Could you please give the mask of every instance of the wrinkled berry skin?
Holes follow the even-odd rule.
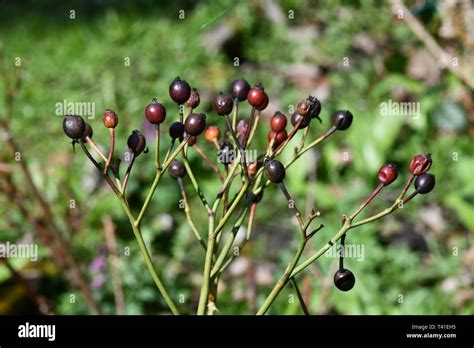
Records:
[[[214,99],[213,104],[213,108],[215,112],[219,115],[227,115],[232,111],[233,105],[233,101],[231,97],[232,96],[227,95],[222,92],[220,92],[218,96]]]
[[[200,96],[196,88],[193,88],[188,99],[185,104],[188,107],[192,109],[197,108],[200,104]]]
[[[233,98],[237,98],[239,102],[240,101],[247,99],[247,96],[250,89],[250,85],[246,80],[242,79],[237,79],[239,80],[234,80],[231,84],[229,90]]]
[[[415,182],[415,189],[418,193],[422,194],[426,194],[430,192],[434,189],[435,185],[435,177],[433,174],[425,173],[416,177]]]
[[[117,114],[114,111],[107,109],[104,114],[103,117],[103,121],[104,125],[108,128],[115,128],[118,124],[118,118]]]
[[[340,110],[335,112],[332,116],[332,122],[336,129],[340,130],[344,130],[348,129],[351,125],[353,120],[353,116],[351,112],[348,110]]]
[[[170,165],[168,171],[169,175],[175,179],[184,177],[186,170],[184,165],[182,161],[177,160],[173,160]]]
[[[178,104],[182,104],[186,102],[189,98],[191,94],[191,88],[189,84],[184,80],[182,80],[178,77],[176,77],[170,85],[169,90],[169,94],[171,98],[174,102]]]
[[[169,134],[172,139],[175,139],[180,138],[183,136],[184,132],[184,125],[182,122],[176,121],[169,126]]]
[[[63,123],[63,130],[66,135],[70,138],[75,140],[80,139],[84,136],[84,133],[86,128],[86,124],[84,120],[81,116],[75,115],[68,115],[64,118]]]
[[[138,131],[134,130],[127,140],[127,144],[131,151],[133,152],[134,156],[138,156],[145,150],[146,144],[146,140],[144,135]]]
[[[159,103],[156,99],[153,99],[151,103],[148,104],[145,110],[145,114],[146,118],[151,124],[156,124],[154,125],[160,124],[165,120],[166,116],[166,109],[163,104]]]
[[[265,173],[267,177],[271,182],[276,183],[280,183],[284,180],[286,173],[285,169],[283,165],[280,161],[276,160],[269,160],[265,165]]]
[[[409,168],[410,171],[413,175],[418,176],[428,172],[431,167],[432,161],[431,155],[429,154],[421,154],[413,157],[410,163]]]
[[[197,136],[201,134],[205,129],[206,125],[206,116],[203,114],[192,113],[186,118],[185,125],[185,129],[186,133],[192,136]]]
[[[379,182],[386,186],[390,184],[396,180],[398,176],[398,171],[395,164],[388,164],[381,167],[378,173],[378,176]]]
[[[308,96],[300,101],[297,105],[297,113],[303,116],[307,116],[307,115],[311,118],[317,118],[321,123],[321,119],[319,117],[320,112],[322,107],[320,102],[317,98],[312,96]]]
[[[354,287],[355,283],[355,277],[354,275],[350,270],[346,269],[340,269],[335,273],[334,278],[334,283],[336,287],[340,290],[345,292],[350,290]]]

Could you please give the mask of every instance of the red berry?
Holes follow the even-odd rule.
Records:
[[[432,162],[431,154],[421,154],[413,157],[410,163],[409,168],[410,171],[413,175],[418,176],[425,173],[430,169]]]
[[[267,94],[265,93],[264,95],[264,99],[262,103],[257,106],[255,106],[256,109],[261,111],[265,109],[268,106],[269,102],[269,98]]]
[[[249,104],[255,107],[261,106],[265,101],[266,95],[262,86],[261,85],[257,85],[249,90],[247,97]]]
[[[378,176],[379,182],[386,186],[390,184],[396,180],[398,176],[398,171],[395,164],[388,164],[381,167],[378,173]]]
[[[284,130],[282,131],[277,133],[273,131],[270,131],[268,134],[267,138],[269,142],[274,138],[274,141],[273,146],[276,147],[282,144],[287,138],[287,134],[286,130]]]
[[[166,116],[166,110],[163,104],[159,103],[156,99],[153,99],[151,103],[147,105],[146,109],[145,110],[145,115],[148,121],[153,124],[160,124],[165,120]]]
[[[270,122],[270,126],[272,130],[273,131],[277,133],[281,132],[286,129],[287,121],[287,117],[280,112],[278,110],[271,119]]]
[[[103,117],[103,121],[104,125],[108,128],[114,128],[117,126],[118,122],[118,117],[117,115],[114,111],[107,109],[104,114]]]

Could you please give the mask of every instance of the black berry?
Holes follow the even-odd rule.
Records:
[[[352,113],[348,110],[340,110],[335,112],[332,116],[332,122],[335,127],[339,130],[344,130],[348,129],[351,125],[352,123],[353,117]]]
[[[431,192],[435,186],[435,176],[432,174],[426,173],[420,175],[416,177],[415,182],[415,188],[417,192],[421,194],[425,194]]]
[[[280,183],[284,180],[286,172],[284,167],[283,165],[280,161],[276,160],[269,160],[265,165],[265,173],[267,177],[271,182],[276,183]]]
[[[249,91],[250,90],[250,86],[248,82],[246,80],[242,79],[238,79],[233,81],[230,86],[229,91],[231,93],[232,97],[236,98],[240,101],[242,101],[246,99]]]
[[[342,291],[348,291],[350,290],[354,287],[355,283],[355,276],[350,270],[342,268],[344,269],[340,269],[335,273],[334,278],[334,283],[337,288]]]
[[[170,165],[168,171],[170,176],[176,179],[177,178],[183,178],[186,172],[185,167],[182,161],[177,160],[173,160]]]
[[[130,149],[133,153],[136,156],[140,155],[144,150],[146,146],[146,140],[144,135],[137,130],[134,130],[130,136],[128,137],[127,144]]]
[[[294,128],[297,125],[301,118],[303,118],[298,128],[298,129],[302,129],[307,128],[311,121],[311,118],[309,114],[307,114],[304,116],[303,116],[296,112],[292,113],[291,122]]]
[[[85,129],[82,138],[83,141],[86,141],[87,139],[88,138],[92,139],[93,135],[93,130],[90,124],[86,123],[85,125]]]
[[[76,140],[82,138],[84,134],[85,130],[86,124],[84,120],[81,116],[75,115],[69,115],[64,118],[63,123],[63,129],[65,134],[72,139]]]
[[[183,136],[184,132],[184,125],[182,122],[176,121],[177,122],[173,122],[169,127],[169,134],[172,139],[175,139],[180,138]]]

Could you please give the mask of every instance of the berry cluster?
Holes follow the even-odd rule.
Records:
[[[212,313],[216,306],[216,293],[220,276],[232,261],[235,255],[230,252],[236,233],[248,215],[247,239],[238,247],[242,249],[250,237],[257,205],[261,203],[264,191],[271,183],[278,184],[297,220],[301,242],[294,258],[256,314],[264,314],[287,283],[291,281],[296,286],[295,276],[305,269],[339,241],[343,247],[349,230],[384,217],[401,207],[418,194],[426,194],[435,187],[435,177],[428,172],[432,163],[431,155],[416,155],[409,165],[410,177],[398,197],[390,207],[366,219],[355,221],[359,214],[383,188],[393,183],[400,176],[395,164],[387,164],[381,167],[378,173],[378,183],[373,191],[350,216],[343,215],[342,227],[326,245],[306,260],[299,262],[306,244],[323,226],[310,230],[311,224],[320,214],[313,209],[306,218],[302,215],[284,183],[287,171],[296,160],[338,131],[345,131],[351,127],[354,117],[350,110],[336,110],[330,118],[330,127],[321,135],[306,145],[312,120],[316,119],[321,123],[322,104],[315,96],[309,96],[299,101],[288,122],[287,115],[277,110],[270,119],[266,148],[259,153],[257,159],[247,160],[247,151],[261,124],[262,111],[269,105],[269,97],[261,83],[253,87],[244,79],[235,80],[230,85],[228,93],[220,92],[212,101],[212,110],[225,121],[225,131],[221,131],[217,125],[205,125],[211,119],[218,122],[219,117],[211,118],[195,110],[201,105],[200,93],[187,82],[177,77],[169,85],[169,96],[178,106],[177,118],[169,124],[168,131],[170,142],[163,161],[160,161],[160,127],[167,119],[167,109],[155,98],[145,107],[144,116],[155,128],[155,157],[156,175],[138,215],[134,215],[125,194],[125,190],[135,158],[148,151],[145,135],[134,129],[126,141],[133,156],[122,180],[120,173],[120,161],[114,161],[115,132],[119,119],[114,111],[107,109],[103,116],[103,123],[110,131],[110,146],[108,155],[104,154],[92,139],[93,133],[92,127],[79,115],[65,115],[63,126],[65,134],[72,139],[73,144],[79,143],[87,156],[97,168],[119,199],[132,227],[149,271],[159,290],[171,311],[177,315],[178,310],[162,283],[141,235],[141,224],[164,171],[178,182],[189,227],[205,251],[203,277],[199,300],[198,314]],[[208,165],[221,183],[212,206],[201,190],[188,159],[189,149],[193,149]],[[207,242],[202,236],[199,228],[195,226],[188,203],[184,179],[186,175],[189,179],[209,218]],[[334,276],[334,284],[339,290],[348,291],[354,287],[355,275],[344,267],[344,255],[341,254],[339,269]],[[299,132],[300,136],[292,159],[285,164],[277,158]],[[196,143],[202,133],[207,141],[217,154],[217,164]],[[248,118],[241,118],[242,110],[238,104],[247,101],[251,109]],[[233,224],[227,238],[220,238],[228,222],[233,219]],[[99,162],[90,153],[87,144],[101,157]],[[415,189],[409,196],[404,196],[414,180]],[[232,184],[237,186],[234,196],[230,197]],[[227,240],[220,248],[220,240]]]

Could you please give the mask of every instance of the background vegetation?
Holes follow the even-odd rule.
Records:
[[[12,109],[8,127],[35,182],[51,205],[56,223],[91,284],[94,297],[103,313],[117,312],[104,233],[104,217],[112,218],[117,239],[126,314],[156,314],[166,310],[140,256],[131,230],[117,200],[79,151],[75,156],[62,130],[62,117],[55,115],[56,102],[95,102],[96,117],[90,120],[96,141],[107,149],[108,135],[100,116],[106,107],[119,113],[118,152],[126,151],[126,138],[132,129],[144,129],[143,110],[152,97],[158,97],[168,107],[168,125],[178,113],[168,96],[168,84],[178,75],[199,89],[203,101],[199,109],[208,114],[208,122],[224,127],[223,120],[212,113],[209,101],[219,90],[226,90],[231,80],[244,76],[251,84],[262,82],[271,99],[256,143],[261,150],[265,145],[269,118],[276,109],[288,114],[288,108],[309,93],[317,96],[323,103],[323,125],[313,122],[310,133],[313,139],[328,128],[330,113],[339,108],[349,108],[355,116],[353,126],[305,156],[289,171],[287,185],[300,207],[317,208],[326,227],[312,240],[311,250],[318,248],[338,229],[342,213],[350,213],[375,186],[377,169],[386,162],[398,163],[402,179],[388,189],[367,210],[374,212],[389,205],[403,184],[412,154],[432,152],[437,185],[433,193],[416,199],[405,210],[350,233],[346,242],[365,246],[364,260],[348,259],[345,264],[355,273],[358,282],[350,293],[340,293],[331,283],[338,259],[324,256],[301,277],[302,290],[313,314],[472,314],[474,310],[474,250],[472,243],[474,224],[473,90],[457,76],[442,68],[405,22],[395,16],[389,5],[374,1],[258,1],[240,2],[220,0],[211,2],[179,1],[156,4],[151,1],[95,1],[68,3],[56,1],[0,3],[0,33],[6,69],[10,76],[21,71],[22,81]],[[81,293],[71,287],[66,274],[51,253],[52,247],[37,235],[45,218],[4,136],[1,142],[0,242],[40,242],[40,262],[10,258],[8,266],[0,264],[0,313],[35,313],[41,310],[33,300],[40,294],[57,314],[89,313]],[[270,188],[258,207],[254,237],[223,279],[218,305],[219,314],[249,314],[262,301],[292,255],[298,235],[294,219],[278,188]],[[196,305],[204,255],[191,233],[178,206],[179,194],[177,184],[167,177],[162,182],[142,229],[172,296],[186,299],[180,306],[190,313]],[[466,2],[420,1],[410,2],[410,9],[440,46],[461,62],[472,64],[474,49],[473,8]],[[153,177],[153,159],[146,155],[139,158],[128,188],[133,207],[137,210]],[[419,102],[420,117],[382,116],[379,105],[390,100]],[[190,154],[205,193],[210,199],[218,191],[217,181],[195,151]],[[289,286],[270,310],[275,314],[296,314],[301,312]],[[196,224],[205,226],[205,213],[189,187]],[[5,118],[7,103],[1,98],[0,117]],[[209,152],[213,148],[200,138],[197,143]],[[13,196],[7,193],[8,181],[17,188]],[[5,84],[0,85],[0,95],[6,95]],[[15,66],[17,56],[22,66]]]

